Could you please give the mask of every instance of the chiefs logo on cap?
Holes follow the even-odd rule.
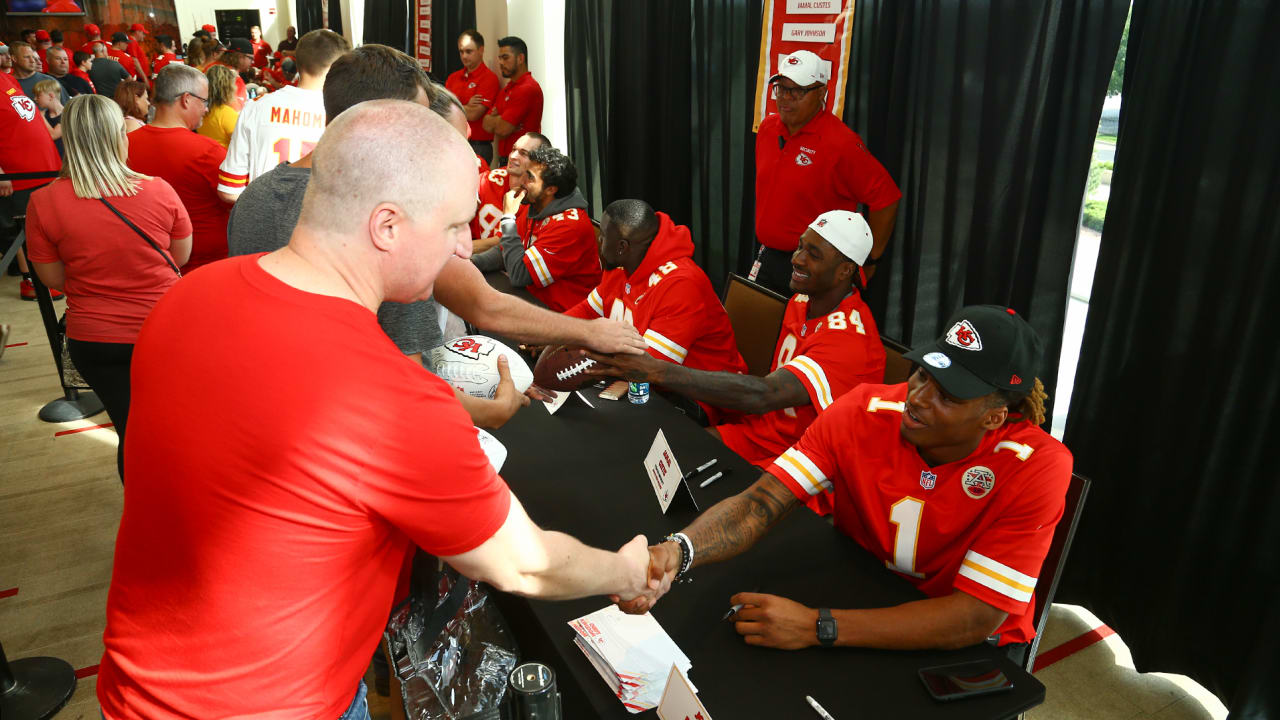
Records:
[[[974,499],[980,499],[986,496],[994,487],[995,476],[993,471],[984,466],[973,466],[965,471],[961,480],[961,486],[966,495]]]
[[[800,63],[799,59],[793,56],[789,56],[787,60],[788,64],[793,65],[797,65]]]
[[[1010,385],[1018,385],[1022,383],[1022,379],[1018,375],[1014,374],[1011,378],[1009,382]]]
[[[821,219],[816,222],[817,227],[823,227],[829,222],[825,219]]]
[[[950,328],[946,336],[947,343],[962,349],[977,351],[982,351],[982,341],[975,328],[966,320],[962,320]]]

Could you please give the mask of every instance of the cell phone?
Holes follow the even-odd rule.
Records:
[[[917,671],[930,696],[940,701],[948,701],[1011,690],[1014,686],[995,660],[981,660],[962,663],[924,668]]]

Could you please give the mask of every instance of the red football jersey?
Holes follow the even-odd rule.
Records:
[[[543,304],[559,313],[584,300],[588,294],[600,281],[601,270],[594,228],[584,208],[571,208],[560,213],[536,220],[517,219],[526,250],[522,260],[533,280],[527,289]]]
[[[630,277],[622,267],[606,272],[586,299],[566,313],[579,318],[605,317],[629,323],[641,334],[652,357],[700,370],[745,373],[747,368],[738,351],[731,324],[707,276],[692,258],[694,248],[689,228],[674,224],[666,214],[658,212],[660,227],[642,262]]]
[[[801,499],[824,492],[834,496],[834,525],[931,597],[945,596],[957,589],[1009,614],[997,631],[1001,644],[1028,642],[1033,638],[1034,589],[1056,525],[1063,513],[1073,460],[1066,447],[1029,422],[1014,422],[986,434],[977,449],[963,460],[930,467],[899,433],[907,390],[905,383],[892,386],[865,384],[851,391],[822,413],[798,442],[767,469]]]
[[[476,215],[471,222],[471,234],[473,239],[500,236],[500,220],[502,213],[503,196],[509,188],[508,170],[504,168],[490,170],[480,178],[478,190],[478,206]],[[527,214],[527,205],[521,205],[521,212]]]
[[[156,57],[152,64],[152,71],[153,75],[158,75],[161,70],[167,65],[172,62],[177,62],[176,54],[166,52]]]
[[[797,442],[810,424],[838,398],[862,383],[880,383],[884,380],[885,354],[872,313],[859,293],[855,292],[844,299],[834,311],[824,316],[811,319],[807,318],[809,297],[802,294],[794,295],[787,305],[771,370],[784,369],[794,374],[804,386],[809,396],[809,404],[744,417],[740,422],[718,426],[722,441],[738,454],[761,468],[765,468],[786,450]]]

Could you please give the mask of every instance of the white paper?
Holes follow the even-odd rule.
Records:
[[[657,715],[662,720],[711,720],[710,714],[701,703],[692,686],[674,663],[670,668],[662,697],[657,709]]]
[[[554,400],[550,401],[543,401],[544,406],[552,416],[562,407],[572,394],[569,392],[547,390],[545,391],[554,396]]]
[[[686,682],[692,663],[651,615],[626,615],[612,604],[600,610],[570,622],[570,626],[576,633],[575,642],[630,713],[637,713],[657,706],[667,685],[668,669],[675,665]]]
[[[645,469],[663,513],[665,514],[680,485],[682,474],[673,453],[661,429],[659,430],[644,460]]]
[[[477,427],[477,438],[483,451],[484,451],[495,471],[499,473],[508,455],[508,451],[502,443],[495,437],[486,431]]]
[[[814,14],[827,15],[836,15],[843,11],[843,0],[786,0],[786,13],[794,15]]]
[[[831,43],[836,40],[835,23],[784,23],[781,36],[781,41],[796,42]]]

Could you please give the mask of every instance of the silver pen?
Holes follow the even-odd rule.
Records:
[[[716,480],[723,476],[725,472],[721,471],[716,473],[700,483],[699,487],[704,488],[706,487]]]
[[[718,458],[714,458],[686,473],[685,474],[682,479],[687,482],[694,476],[706,470],[714,465],[718,462]]]
[[[805,699],[818,714],[820,716],[825,720],[835,720],[817,701],[810,696],[805,695]]]

